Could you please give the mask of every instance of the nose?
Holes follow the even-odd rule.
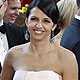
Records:
[[[37,29],[38,28],[42,28],[42,26],[41,22],[40,22],[36,24]]]
[[[19,15],[19,10],[18,7],[15,11],[15,15]]]

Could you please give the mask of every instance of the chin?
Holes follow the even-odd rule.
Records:
[[[38,36],[31,37],[35,40],[42,41],[43,38]]]

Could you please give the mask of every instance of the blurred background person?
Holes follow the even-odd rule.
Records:
[[[76,14],[71,24],[64,32],[61,40],[60,45],[67,49],[71,50],[76,56],[78,62],[79,70],[79,80],[80,80],[80,0],[75,0],[77,1],[78,9]]]
[[[5,12],[7,8],[7,2],[4,2],[4,0],[0,0],[0,23],[1,25],[3,21],[2,20]],[[3,50],[4,50],[2,46],[3,46],[2,40],[1,39],[1,35],[0,38],[0,62],[1,62],[2,55],[1,57],[1,55]],[[0,64],[0,74],[2,69],[1,63]],[[0,75],[1,78],[1,74]],[[0,26],[0,28],[1,28],[1,27]],[[1,33],[0,32],[0,34],[1,34]],[[5,52],[4,51],[4,53],[5,53]]]
[[[19,14],[19,10],[21,7],[21,1],[19,0],[7,0],[8,2],[8,6],[4,16],[4,21],[7,23],[14,23],[15,21],[15,20]]]
[[[59,10],[60,16],[60,23],[58,23],[59,25],[60,33],[59,34],[55,36],[55,40],[57,41],[56,43],[60,44],[61,39],[64,32],[67,27],[71,24],[74,17],[77,12],[78,7],[77,6],[76,0],[60,0],[57,4]],[[56,39],[57,39],[58,40],[56,40]]]
[[[14,23],[15,24],[21,27],[24,27],[25,25],[25,19],[26,15],[24,13],[20,13],[16,19]]]
[[[0,62],[3,67],[3,61],[4,61],[5,56],[6,55],[8,50],[12,47],[18,45],[26,43],[28,40],[25,39],[25,34],[24,34],[24,31],[25,29],[23,29],[22,28],[14,24],[11,24],[11,25],[7,23],[4,22],[3,17],[4,17],[5,12],[8,6],[10,6],[8,5],[8,1],[5,2],[4,4],[4,0],[0,0],[1,1],[0,4],[1,6],[0,6],[0,45],[1,47],[0,47]],[[14,1],[19,1],[19,0],[14,0]],[[10,0],[11,1],[11,0]],[[13,1],[13,0],[12,1]],[[12,3],[13,3],[13,2]],[[6,6],[7,5],[7,6]]]
[[[55,29],[56,26],[59,19],[59,13],[57,5],[55,4],[53,0],[33,0],[33,1],[30,5],[26,14],[26,24],[30,33],[30,42],[23,45],[20,45],[15,47],[10,50],[5,59],[5,60],[2,72],[1,80],[12,80],[10,79],[17,80],[26,80],[24,79],[31,80],[65,80],[78,80],[78,67],[76,59],[74,54],[70,51],[66,49],[65,49],[59,45],[57,45],[51,41],[52,39],[51,34],[52,36],[51,31]]]

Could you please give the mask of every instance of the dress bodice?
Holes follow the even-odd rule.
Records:
[[[36,72],[32,71],[25,71],[19,70],[15,72],[13,80],[62,80],[62,76],[56,73],[57,72],[49,71],[40,71]]]

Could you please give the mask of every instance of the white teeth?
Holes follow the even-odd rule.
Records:
[[[42,31],[35,31],[35,33],[40,34],[42,34]]]

